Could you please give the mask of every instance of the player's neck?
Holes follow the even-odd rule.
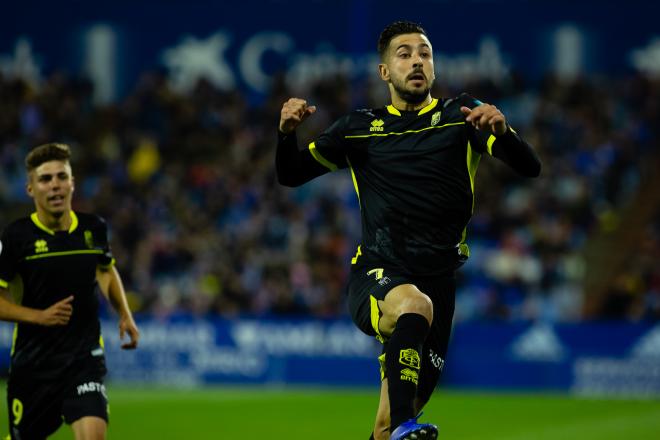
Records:
[[[48,212],[44,210],[37,209],[37,216],[40,222],[49,229],[55,231],[68,231],[72,223],[72,217],[71,219],[70,209],[62,213],[53,214]]]
[[[432,101],[432,96],[431,98],[430,92],[423,101],[419,103],[411,103],[404,100],[396,94],[392,94],[392,106],[401,111],[414,111],[419,110],[429,105]]]

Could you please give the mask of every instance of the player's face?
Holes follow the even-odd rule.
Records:
[[[74,189],[74,181],[71,168],[69,162],[53,160],[42,164],[32,171],[30,173],[27,189],[28,193],[34,200],[37,211],[45,212],[55,217],[58,217],[71,210],[71,202]]]
[[[378,66],[383,80],[388,81],[400,98],[409,103],[414,104],[423,102],[427,97],[435,78],[432,48],[429,40],[425,35],[415,33],[398,35],[390,41],[385,63]]]

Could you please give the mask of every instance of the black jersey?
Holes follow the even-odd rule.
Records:
[[[360,203],[362,220],[362,243],[357,253],[361,258],[414,275],[436,275],[452,270],[456,262],[446,255],[455,255],[457,251],[467,256],[469,251],[465,242],[467,225],[473,212],[475,174],[482,154],[490,154],[502,159],[522,175],[535,176],[540,172],[540,163],[530,146],[511,129],[499,137],[476,129],[465,121],[460,106],[472,108],[482,103],[465,94],[455,99],[434,100],[419,111],[400,111],[392,106],[377,109],[357,110],[341,118],[309,145],[308,149],[298,152],[290,146],[296,143],[295,136],[280,134],[276,162],[280,182],[294,187],[320,174],[349,167]]]
[[[98,359],[99,368],[105,371],[98,313],[98,303],[96,275],[97,266],[108,267],[115,263],[108,245],[106,223],[100,217],[71,211],[72,223],[68,231],[52,231],[40,222],[36,213],[16,221],[9,225],[2,234],[0,253],[0,287],[7,288],[10,282],[22,283],[22,296],[20,303],[24,306],[39,309],[44,309],[73,294],[73,313],[67,325],[50,327],[21,323],[16,323],[11,358],[11,375],[17,375],[44,378],[56,377],[74,363],[88,357]]]

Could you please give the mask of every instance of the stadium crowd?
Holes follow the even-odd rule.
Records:
[[[76,181],[75,209],[98,213],[108,220],[112,233],[112,248],[135,311],[162,316],[180,313],[233,315],[303,315],[334,317],[346,314],[344,291],[350,261],[359,240],[359,206],[348,172],[333,173],[295,190],[277,185],[273,166],[279,108],[289,96],[304,96],[320,110],[305,123],[299,137],[307,140],[351,108],[383,105],[385,87],[378,82],[354,83],[343,77],[326,78],[302,90],[291,87],[283,77],[275,80],[269,97],[254,105],[240,91],[224,92],[202,79],[189,95],[174,93],[163,73],[145,73],[129,96],[111,105],[94,105],[92,83],[55,72],[37,87],[18,79],[0,78],[0,228],[32,209],[24,190],[25,173],[22,161],[30,147],[53,141],[71,144]],[[454,96],[464,90],[486,102],[494,102],[540,154],[544,164],[541,179],[521,179],[490,158],[483,158],[477,176],[475,214],[467,231],[473,257],[460,271],[456,319],[460,320],[524,320],[575,321],[583,318],[585,261],[582,250],[592,235],[632,198],[644,183],[646,163],[658,152],[660,81],[643,77],[558,79],[550,76],[533,86],[515,75],[504,83],[474,82],[450,86],[440,83],[433,96]],[[660,319],[660,216],[656,215],[637,251],[608,291],[601,318]]]

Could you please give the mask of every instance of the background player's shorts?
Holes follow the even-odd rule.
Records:
[[[95,370],[85,370],[71,371],[68,377],[45,380],[36,380],[25,377],[18,378],[10,376],[7,386],[7,400],[9,415],[9,429],[12,440],[44,439],[58,429],[63,421],[70,424],[85,416],[96,416],[108,421],[108,404],[102,375]]]
[[[383,353],[380,357],[382,374],[386,375],[384,368],[384,355],[388,339],[379,334],[378,325],[381,315],[377,300],[383,300],[389,291],[402,284],[413,284],[422,292],[429,296],[433,304],[433,320],[429,334],[424,344],[417,396],[423,402],[428,401],[439,380],[445,361],[451,330],[455,304],[456,281],[453,276],[415,278],[388,270],[364,265],[353,265],[348,284],[348,303],[351,316],[356,325],[366,334],[377,337],[383,344]]]

